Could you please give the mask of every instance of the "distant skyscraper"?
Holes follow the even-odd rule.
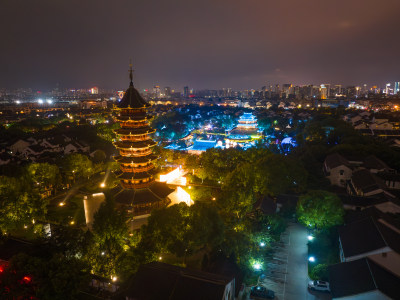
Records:
[[[184,93],[183,94],[185,98],[189,97],[189,88],[190,87],[186,86],[184,88]]]
[[[394,85],[394,93],[395,95],[399,93],[400,91],[400,82],[395,82]]]
[[[321,84],[320,87],[320,98],[323,99],[327,99],[327,86],[326,88],[325,84]]]
[[[153,88],[153,92],[156,98],[160,98],[161,96],[161,91],[160,86],[154,86]]]
[[[388,95],[390,94],[390,89],[391,91],[390,87],[391,85],[392,84],[388,83],[387,82],[385,90],[385,94]]]
[[[94,87],[89,90],[90,94],[98,94],[98,87]]]
[[[340,85],[335,85],[335,94],[341,95],[340,94],[342,93],[342,86]]]
[[[284,92],[287,99],[289,96],[290,93],[291,95],[292,84],[283,84],[282,88],[283,92],[283,94]]]
[[[165,96],[168,97],[172,96],[171,95],[171,87],[165,87],[164,92],[165,92]]]
[[[279,94],[280,92],[280,88],[279,84],[276,84],[275,87],[275,93]]]

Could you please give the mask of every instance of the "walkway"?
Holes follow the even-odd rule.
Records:
[[[307,286],[308,281],[307,242],[307,230],[302,226],[296,223],[290,223],[285,233],[282,234],[280,242],[275,243],[274,248],[275,252],[266,262],[266,276],[262,284],[269,289],[275,291],[276,299],[293,300],[305,300],[322,299],[326,300],[331,299],[330,295],[322,293],[308,291]]]

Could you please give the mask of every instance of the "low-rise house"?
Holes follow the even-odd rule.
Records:
[[[392,222],[387,218],[379,216],[369,216],[352,222],[345,225],[339,229],[339,246],[341,262],[347,262],[356,260],[367,257],[396,274],[400,277],[400,229],[396,223]]]
[[[394,274],[368,258],[364,258],[354,261],[336,264],[328,267],[329,273],[331,294],[333,299],[360,300],[374,300],[399,299],[399,294],[400,280],[399,276]]]
[[[1,154],[0,152],[0,165],[4,165],[9,163],[11,161],[12,157],[11,155],[6,152],[2,152]]]
[[[148,300],[153,299],[164,300],[185,300],[183,299],[201,300],[205,299],[212,300],[230,300],[235,299],[235,278],[223,276],[201,271],[171,265],[159,262],[153,262],[141,266],[136,274],[132,279],[132,282],[125,292],[126,300]]]
[[[347,190],[349,194],[353,195],[364,196],[372,196],[380,194],[385,193],[394,197],[393,195],[386,191],[386,185],[384,181],[380,178],[366,169],[359,169],[353,173],[351,178],[347,186]]]
[[[25,156],[33,160],[37,157],[44,153],[47,149],[44,147],[40,145],[31,145],[27,147],[26,147],[22,153]]]
[[[372,197],[366,197],[350,195],[340,195],[343,205],[344,209],[349,210],[361,211],[369,208],[373,207],[385,213],[400,213],[400,201],[398,198],[392,197],[384,193],[379,194]]]
[[[342,187],[346,187],[347,181],[351,180],[352,174],[352,170],[350,162],[345,158],[338,153],[334,153],[327,156],[324,163],[324,172],[326,176],[330,181],[331,184]]]
[[[64,148],[64,154],[76,153],[77,152],[82,152],[84,153],[89,152],[90,149],[88,145],[85,145],[84,143],[73,141],[75,142],[69,142]]]
[[[364,159],[362,166],[363,167],[367,169],[372,173],[385,172],[394,172],[394,170],[381,160],[376,157],[377,156],[371,155]]]
[[[400,174],[399,174],[383,172],[377,174],[379,177],[383,179],[386,185],[389,189],[400,189]]]
[[[370,125],[369,126],[370,129],[375,130],[391,130],[393,129],[393,125],[391,123],[390,124],[388,119],[374,119]]]
[[[18,140],[10,144],[8,147],[11,151],[14,154],[18,153],[22,153],[30,144],[31,143],[22,139],[18,139]]]

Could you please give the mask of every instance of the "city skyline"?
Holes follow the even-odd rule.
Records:
[[[130,1],[121,1],[110,3],[103,1],[72,1],[55,3],[42,0],[33,2],[8,2],[1,4],[3,46],[0,50],[0,85],[5,88],[30,87],[38,90],[51,88],[57,85],[61,87],[84,86],[100,86],[106,88],[123,88],[128,62],[132,57],[135,70],[134,81],[138,88],[151,88],[156,81],[159,86],[190,87],[196,89],[219,89],[225,87],[237,90],[261,87],[269,83],[291,83],[295,85],[330,83],[346,85],[374,85],[383,86],[388,82],[399,81],[400,71],[397,50],[400,42],[397,38],[396,13],[400,7],[400,2],[391,0],[345,1],[308,1],[308,5],[292,0],[276,3],[268,1],[190,1],[171,1],[167,3]],[[19,15],[18,22],[13,18]]]

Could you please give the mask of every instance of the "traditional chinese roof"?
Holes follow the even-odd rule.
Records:
[[[126,164],[129,163],[139,163],[150,162],[157,159],[157,156],[152,154],[148,154],[150,155],[142,156],[132,156],[128,157],[120,156],[115,156],[114,159],[120,163]]]
[[[124,172],[119,174],[118,177],[121,179],[126,179],[130,180],[139,179],[151,178],[152,177],[152,173],[151,171],[149,172]]]
[[[155,132],[156,130],[152,128],[149,126],[142,126],[144,127],[140,127],[134,128],[136,127],[128,128],[124,128],[116,129],[113,131],[117,134],[122,135],[137,135],[150,134]]]
[[[130,71],[130,79],[131,79],[129,88],[126,91],[123,97],[119,103],[117,105],[118,108],[130,108],[135,109],[146,108],[150,106],[150,104],[145,101],[134,87],[132,79],[132,68]]]
[[[115,143],[115,146],[118,148],[127,149],[132,148],[137,149],[155,146],[156,144],[157,143],[150,139],[143,141],[120,141]]]
[[[152,117],[154,116],[149,116],[145,113],[147,112],[136,112],[135,114],[125,115],[121,114],[118,116],[116,118],[117,121],[135,121],[137,122],[148,121],[154,118]]]
[[[171,194],[174,190],[168,187],[165,183],[158,182],[154,182],[148,186],[150,187],[138,189],[128,189],[118,188],[115,195],[115,201],[120,204],[133,206],[136,205],[147,203],[166,202],[169,194]]]

